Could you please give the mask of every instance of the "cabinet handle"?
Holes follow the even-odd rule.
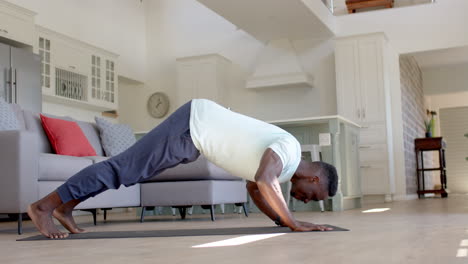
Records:
[[[366,112],[364,108],[362,110],[362,114],[364,120],[366,117]]]
[[[360,149],[367,149],[371,148],[371,146],[359,146]]]
[[[5,97],[6,101],[11,103],[12,101],[12,96],[13,90],[12,81],[13,77],[12,74],[12,70],[11,66],[8,70],[7,76],[7,80],[6,82],[8,86],[8,88],[6,92]]]
[[[361,116],[360,113],[360,109],[357,109],[357,114],[359,120]]]
[[[364,169],[367,168],[372,168],[372,166],[367,165],[363,165],[361,166],[359,167]]]
[[[17,79],[17,70],[15,67],[14,72],[14,79],[13,84],[15,87],[15,104],[18,104],[18,94]]]

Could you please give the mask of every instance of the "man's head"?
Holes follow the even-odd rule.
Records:
[[[338,177],[335,167],[329,164],[322,162],[315,162],[301,161],[297,170],[293,177],[291,179],[292,185],[291,192],[291,196],[306,203],[312,200],[315,201],[325,200],[327,198],[335,195],[337,191]]]

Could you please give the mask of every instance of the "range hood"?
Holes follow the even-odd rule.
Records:
[[[294,47],[289,39],[280,39],[276,40],[270,41],[260,55],[253,73],[247,80],[246,84],[246,88],[261,88],[276,87],[280,86],[285,87],[313,87],[313,78],[309,74],[305,72],[298,58]]]

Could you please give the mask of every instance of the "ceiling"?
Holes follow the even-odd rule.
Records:
[[[201,3],[255,38],[265,43],[271,40],[286,38],[293,39],[318,38],[328,38],[334,35],[315,15],[301,0],[197,0]]]
[[[418,63],[420,68],[424,69],[425,68],[430,68],[454,65],[464,64],[468,64],[468,46],[463,46],[465,47],[461,47],[446,49],[436,50],[420,52],[409,54],[415,58]]]

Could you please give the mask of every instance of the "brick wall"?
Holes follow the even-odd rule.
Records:
[[[410,56],[400,56],[400,66],[402,101],[403,129],[404,135],[406,186],[407,194],[416,194],[417,190],[416,167],[416,163],[414,149],[414,139],[424,137],[425,133],[424,121],[426,118],[426,109],[423,91],[422,73],[414,57]],[[428,152],[425,156],[425,167],[432,166],[432,154]],[[432,189],[432,176],[426,174],[425,181],[426,188]]]

